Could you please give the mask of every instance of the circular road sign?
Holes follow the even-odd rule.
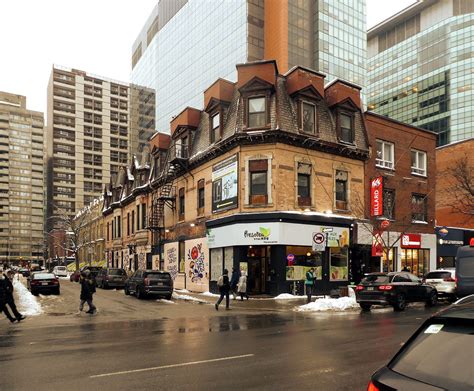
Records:
[[[389,227],[390,223],[388,220],[385,220],[381,221],[380,225],[382,229],[385,229]]]
[[[295,254],[288,254],[287,256],[287,260],[290,262],[294,261],[295,256],[293,255]]]
[[[322,233],[315,233],[313,237],[313,241],[317,244],[321,244],[325,242],[325,235]]]

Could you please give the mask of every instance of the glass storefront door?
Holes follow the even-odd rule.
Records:
[[[402,270],[406,267],[413,274],[419,277],[423,277],[427,273],[429,269],[430,251],[429,249],[401,249],[401,266]]]
[[[270,246],[249,246],[247,253],[248,273],[247,292],[251,294],[260,294],[267,293],[267,286],[268,266],[270,254]]]

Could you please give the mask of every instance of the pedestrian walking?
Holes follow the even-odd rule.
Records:
[[[230,290],[232,293],[234,300],[238,297],[236,295],[237,291],[237,286],[241,275],[240,270],[234,267],[232,269],[232,274],[230,282]]]
[[[7,287],[6,302],[6,303],[10,308],[13,313],[14,316],[18,322],[25,319],[27,317],[23,315],[17,310],[17,308],[15,302],[13,293],[14,289],[12,281],[13,281],[14,274],[13,271],[9,270],[6,275],[4,275]]]
[[[241,300],[242,302],[245,296],[248,301],[249,297],[247,293],[247,277],[245,272],[243,273],[242,273],[239,279],[237,287],[237,292],[239,293]]]
[[[306,290],[307,299],[307,303],[309,303],[311,302],[313,287],[315,278],[314,275],[314,269],[312,268],[306,272],[305,288]]]
[[[6,305],[7,301],[7,295],[8,287],[5,278],[3,274],[1,274],[0,277],[0,312],[3,312],[5,315],[10,321],[10,322],[14,323],[16,319],[12,316],[8,309]]]
[[[226,310],[229,310],[229,305],[230,297],[229,299],[230,284],[228,274],[228,270],[224,269],[223,275],[218,278],[217,284],[220,292],[220,296],[218,300],[215,305],[215,309],[218,310],[220,304],[225,296],[226,300]]]
[[[81,273],[80,282],[81,286],[80,301],[79,311],[82,312],[86,301],[90,309],[85,313],[94,314],[97,310],[93,303],[93,295],[96,291],[95,286],[95,282],[91,275],[90,270],[85,270]]]

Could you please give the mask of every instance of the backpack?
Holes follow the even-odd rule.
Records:
[[[224,277],[222,276],[221,275],[217,281],[217,285],[218,287],[222,287],[224,284]]]

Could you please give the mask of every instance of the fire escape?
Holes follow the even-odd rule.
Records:
[[[159,243],[164,239],[165,227],[165,205],[174,211],[176,207],[176,186],[173,186],[174,180],[180,175],[187,172],[188,168],[188,145],[184,145],[177,140],[171,144],[166,155],[165,166],[161,174],[155,182],[153,187],[157,187],[158,191],[154,192],[148,224],[148,228],[153,232],[153,244]]]

